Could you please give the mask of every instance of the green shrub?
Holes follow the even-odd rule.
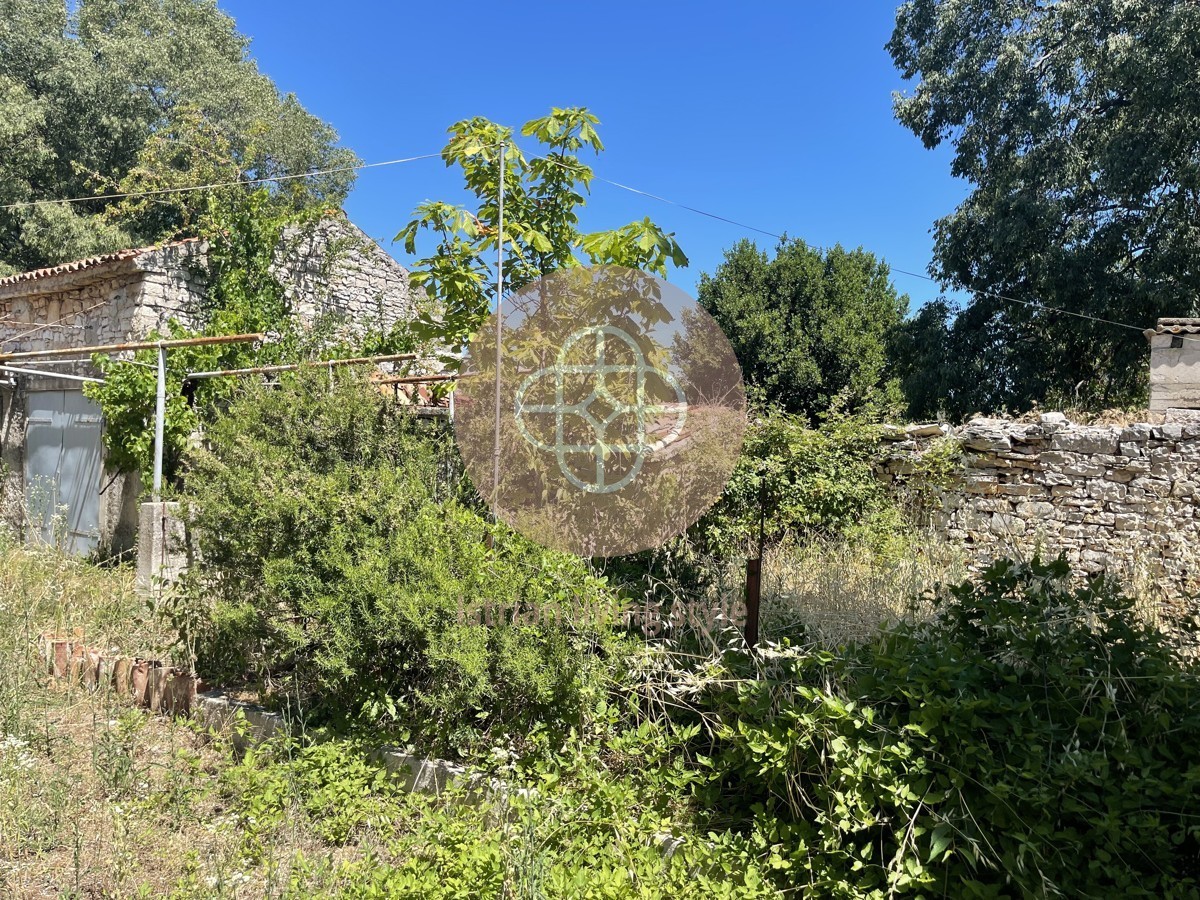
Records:
[[[605,563],[605,572],[632,594],[661,602],[706,594],[728,575],[731,562],[756,552],[761,523],[765,543],[771,547],[788,541],[843,540],[877,545],[902,531],[903,522],[896,499],[876,477],[873,469],[880,456],[882,428],[871,408],[851,416],[834,408],[817,428],[810,427],[806,418],[767,408],[754,415],[745,436],[741,456],[719,500],[688,532],[662,547]]]
[[[751,826],[791,861],[790,877],[821,896],[882,897],[897,893],[964,897],[1043,896],[1195,897],[1200,846],[1200,768],[1194,757],[1200,742],[1200,674],[1161,634],[1139,621],[1129,600],[1103,580],[1072,590],[1063,560],[1048,564],[999,562],[977,584],[965,583],[940,596],[933,621],[891,627],[879,639],[839,653],[768,653],[760,674],[710,696],[712,709],[722,720],[713,767],[715,799],[723,797],[726,814]]]
[[[201,563],[190,573],[190,592],[214,601],[197,635],[201,670],[224,678],[249,674],[279,697],[295,697],[319,713],[415,728],[424,737],[448,748],[495,729],[521,731],[532,721],[571,722],[578,714],[581,693],[615,646],[603,621],[614,600],[606,585],[578,559],[545,550],[485,520],[471,504],[445,427],[418,419],[361,382],[320,372],[287,379],[278,387],[248,389],[213,426],[189,474],[189,509]],[[511,611],[589,610],[596,627],[577,615],[551,622],[513,621]],[[498,610],[490,625],[476,614],[484,602]]]
[[[699,836],[664,813],[630,776],[615,776],[597,765],[590,747],[572,744],[542,757],[530,772],[505,771],[510,791],[498,793],[460,779],[437,797],[406,792],[379,767],[366,760],[361,747],[341,740],[307,743],[275,739],[223,774],[223,786],[243,836],[242,859],[259,862],[269,839],[293,816],[313,828],[322,843],[339,845],[358,834],[375,837],[366,856],[346,859],[323,853],[300,856],[291,863],[287,897],[392,898],[594,898],[598,900],[674,900],[678,898],[752,900],[782,895],[764,875],[755,841],[735,834]]]

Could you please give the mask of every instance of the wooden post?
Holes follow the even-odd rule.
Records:
[[[746,575],[746,605],[745,640],[748,647],[752,652],[755,648],[759,638],[762,563],[764,546],[766,494],[766,481],[764,473],[760,473],[760,489],[759,493],[760,515],[757,556],[747,560]]]

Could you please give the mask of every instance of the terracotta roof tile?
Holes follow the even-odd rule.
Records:
[[[1175,319],[1159,319],[1158,324],[1151,329],[1146,330],[1146,335],[1200,335],[1200,318],[1193,319],[1187,318],[1179,318]]]
[[[0,278],[0,287],[38,280],[44,278],[86,270],[125,260],[133,259],[143,254],[164,248],[184,245],[197,242],[199,238],[186,238],[158,245],[126,249],[20,273]]]

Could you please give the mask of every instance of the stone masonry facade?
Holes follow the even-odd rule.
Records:
[[[170,320],[190,328],[200,327],[205,291],[204,265],[208,248],[204,241],[189,239],[153,247],[133,248],[0,279],[0,352],[9,353],[116,344],[145,339],[153,331],[165,332]],[[333,323],[331,338],[390,329],[395,323],[413,319],[418,309],[407,271],[340,213],[331,213],[302,228],[289,228],[281,242],[274,269],[300,321],[310,325],[324,320]],[[0,372],[0,519],[21,526],[25,492],[24,473],[26,394],[31,391],[80,389],[80,382],[50,375],[25,375]],[[100,540],[110,552],[128,549],[136,545],[137,501],[142,490],[137,476],[105,472],[100,500]],[[21,366],[70,375],[97,375],[87,356],[63,364],[23,362]]]
[[[957,430],[943,425],[919,425],[890,432],[891,450],[877,472],[883,481],[899,486],[926,477],[920,460],[938,442],[953,441],[962,452],[953,474],[926,490],[934,527],[952,541],[964,545],[981,565],[1001,556],[1065,555],[1077,571],[1088,574],[1107,572],[1129,579],[1143,573],[1169,597],[1192,596],[1200,587],[1200,419],[1193,411],[1180,411],[1163,422],[1100,426],[1076,425],[1058,413],[1042,414],[1035,422],[977,418]]]
[[[312,323],[326,316],[340,329],[360,333],[367,329],[386,332],[399,322],[412,320],[417,312],[416,300],[410,288],[408,272],[401,267],[375,242],[339,217],[326,216],[306,228],[293,227],[285,231],[273,273],[284,286],[285,294],[301,319]]]

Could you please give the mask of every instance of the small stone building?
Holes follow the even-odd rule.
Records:
[[[1150,400],[1149,407],[1151,411],[1164,411],[1171,408],[1188,409],[1200,408],[1200,318],[1160,318],[1155,328],[1145,331],[1151,346],[1150,375]]]
[[[99,407],[82,394],[83,379],[98,377],[87,356],[72,359],[0,363],[0,519],[24,531],[27,536],[55,543],[82,555],[98,550],[115,554],[135,548],[141,488],[139,476],[106,471],[101,440],[103,423]],[[165,328],[172,318],[187,327],[199,327],[205,288],[206,243],[192,238],[153,247],[134,248],[0,278],[0,354],[132,342]],[[309,324],[322,317],[334,317],[348,331],[383,330],[416,314],[407,271],[341,214],[329,214],[307,227],[288,229],[279,248],[275,272],[301,319]]]

